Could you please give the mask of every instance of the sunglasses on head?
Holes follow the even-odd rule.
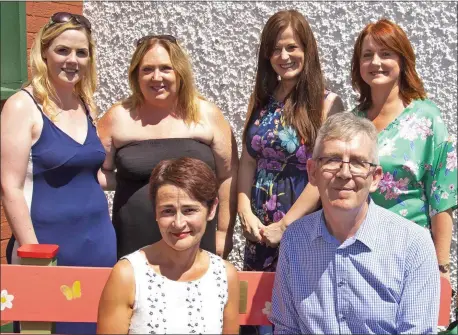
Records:
[[[89,20],[83,16],[82,15],[74,14],[66,12],[57,12],[51,16],[50,21],[48,24],[48,28],[54,24],[60,23],[64,23],[68,22],[72,19],[85,28],[90,32],[91,32],[91,24]]]
[[[175,37],[171,35],[147,35],[137,40],[136,45],[137,47],[142,44],[146,41],[151,39],[155,39],[166,40],[171,42],[175,44],[177,44],[177,41]]]

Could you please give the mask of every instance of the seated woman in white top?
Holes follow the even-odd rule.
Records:
[[[239,332],[238,310],[239,302],[239,285],[237,272],[234,266],[219,257],[199,248],[200,241],[205,231],[207,223],[214,217],[218,201],[217,195],[218,183],[215,175],[207,164],[192,157],[161,161],[152,172],[149,185],[151,198],[156,207],[156,219],[162,236],[161,240],[124,257],[115,265],[102,293],[98,313],[97,334],[197,334],[201,333],[216,334],[234,334]]]

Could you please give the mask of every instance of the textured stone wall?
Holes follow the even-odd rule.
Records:
[[[241,2],[106,2],[93,1],[84,3],[84,14],[91,20],[98,49],[99,88],[96,97],[97,103],[102,112],[119,99],[128,95],[127,69],[136,39],[147,34],[173,34],[186,49],[191,57],[197,85],[202,94],[219,106],[233,127],[240,148],[240,141],[248,99],[254,83],[257,50],[261,30],[268,18],[278,10],[296,8],[307,17],[318,41],[324,71],[330,88],[341,96],[348,108],[354,107],[356,94],[352,91],[349,74],[353,44],[359,32],[368,22],[386,17],[400,24],[411,39],[417,58],[417,69],[424,82],[430,98],[438,104],[451,134],[457,135],[456,117],[457,109],[457,4],[450,2]],[[233,261],[240,266],[243,242],[237,229],[235,250],[231,255]],[[456,219],[455,215],[455,235],[453,243],[453,255],[452,270],[456,284]]]

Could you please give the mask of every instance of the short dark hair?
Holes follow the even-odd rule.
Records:
[[[154,207],[158,189],[162,186],[167,184],[172,185],[184,190],[190,197],[204,204],[209,208],[214,203],[217,196],[218,188],[218,182],[215,174],[209,166],[204,162],[195,158],[183,157],[183,158],[164,160],[159,163],[152,171],[149,182],[149,190],[150,198]]]

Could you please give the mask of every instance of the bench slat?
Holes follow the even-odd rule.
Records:
[[[7,290],[9,295],[13,295],[12,308],[5,308],[1,314],[1,320],[32,321],[42,321],[93,322],[97,321],[97,309],[101,293],[110,273],[111,268],[78,267],[6,265],[1,265],[1,290]],[[248,281],[246,313],[240,314],[240,324],[251,325],[265,325],[270,324],[265,314],[270,306],[272,288],[275,274],[259,272],[239,272],[240,281]],[[72,291],[75,281],[79,281],[81,295],[79,297],[78,290]],[[64,289],[68,296],[68,300],[61,288],[64,284],[68,288]],[[79,285],[75,284],[75,289]]]
[[[78,267],[6,265],[1,264],[1,291],[6,290],[9,295],[13,295],[12,308],[5,308],[1,314],[1,320],[32,321],[41,321],[96,322],[98,305],[101,293],[110,273],[111,268]],[[248,282],[246,296],[247,305],[239,315],[241,325],[266,325],[270,324],[265,314],[270,310],[271,296],[275,273],[259,272],[238,272],[239,280]],[[451,297],[451,287],[449,282],[441,277],[441,288],[440,313],[438,322],[440,326],[447,326],[449,322]],[[78,280],[80,284],[81,296],[73,296],[72,286]],[[68,300],[61,288],[64,284],[69,288],[63,290],[67,292]]]
[[[49,267],[14,265],[1,265],[1,288],[14,296],[11,309],[7,308],[2,311],[2,320],[33,321],[61,321],[84,322],[95,322],[97,317],[97,309],[101,293],[110,273],[110,268]],[[68,300],[61,291],[61,286],[66,285],[71,288],[73,283],[78,280],[81,284],[81,297]]]
[[[269,272],[238,272],[239,281],[247,281],[248,283],[246,314],[239,314],[240,325],[268,325],[270,324],[265,313],[270,310],[270,305],[271,301],[273,282],[274,284],[275,273]]]

